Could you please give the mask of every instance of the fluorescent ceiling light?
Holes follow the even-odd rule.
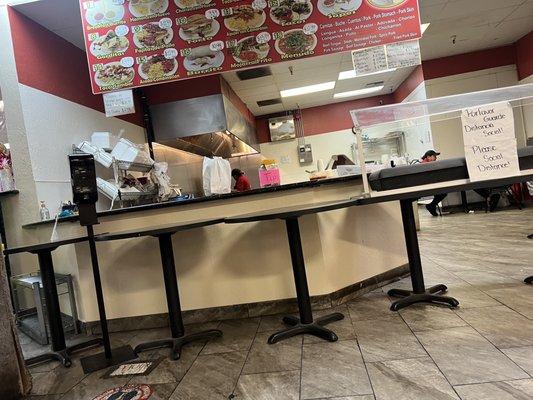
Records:
[[[384,87],[384,85],[380,85],[380,86],[373,87],[360,89],[351,91],[343,92],[334,94],[333,98],[337,98],[354,97],[372,93],[381,91]]]
[[[313,85],[305,86],[297,88],[292,89],[282,90],[280,92],[281,97],[289,97],[307,94],[312,93],[329,90],[334,89],[336,81],[330,81],[332,82],[327,82]]]
[[[343,80],[357,78],[355,77],[367,76],[376,74],[380,74],[389,72],[393,72],[397,70],[397,68],[391,68],[393,69],[388,69],[375,72],[369,74],[365,74],[357,75],[355,70],[352,70],[342,71],[339,73],[338,80]]]
[[[421,34],[423,35],[425,31],[429,28],[430,24],[431,23],[423,23],[425,24],[421,24]]]

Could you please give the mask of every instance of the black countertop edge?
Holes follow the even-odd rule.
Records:
[[[313,181],[301,182],[279,186],[256,189],[244,192],[234,192],[226,194],[201,197],[182,201],[172,201],[161,203],[156,203],[131,207],[98,212],[98,216],[102,217],[127,213],[138,212],[150,210],[160,209],[177,206],[193,204],[219,200],[238,198],[254,195],[284,191],[302,188],[314,188],[324,185],[354,181],[360,179],[362,175],[351,175],[343,177],[332,178]],[[54,220],[42,221],[24,225],[21,227],[25,229],[35,228],[40,226],[54,223]],[[78,221],[78,216],[73,216],[58,219],[58,223],[67,222],[73,222]]]
[[[6,196],[19,194],[19,191],[17,190],[10,190],[12,191],[8,191],[0,192],[0,197]]]

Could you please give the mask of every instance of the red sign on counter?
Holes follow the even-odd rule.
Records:
[[[417,39],[421,36],[418,0],[80,0],[80,5],[93,94],[172,81],[290,60],[337,53],[397,42]]]

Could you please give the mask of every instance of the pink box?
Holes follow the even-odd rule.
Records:
[[[277,167],[276,169],[267,169],[269,170],[261,169],[259,171],[259,175],[260,185],[262,188],[266,187],[275,186],[279,186],[281,182],[280,171]]]

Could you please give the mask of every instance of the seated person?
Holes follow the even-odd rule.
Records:
[[[491,195],[491,191],[488,189],[474,189],[474,191],[486,200],[489,199],[489,211],[492,212],[496,209],[501,196],[497,193]],[[434,216],[438,216],[437,209],[437,205],[443,200],[447,197],[447,194],[439,194],[434,196],[434,198],[432,202],[426,205],[426,209]],[[428,150],[421,159],[421,163],[435,162],[440,154],[434,150]]]
[[[249,180],[241,169],[233,169],[232,172],[232,176],[234,179],[236,183],[235,184],[234,190],[238,192],[242,192],[246,191],[251,190],[251,185]]]

